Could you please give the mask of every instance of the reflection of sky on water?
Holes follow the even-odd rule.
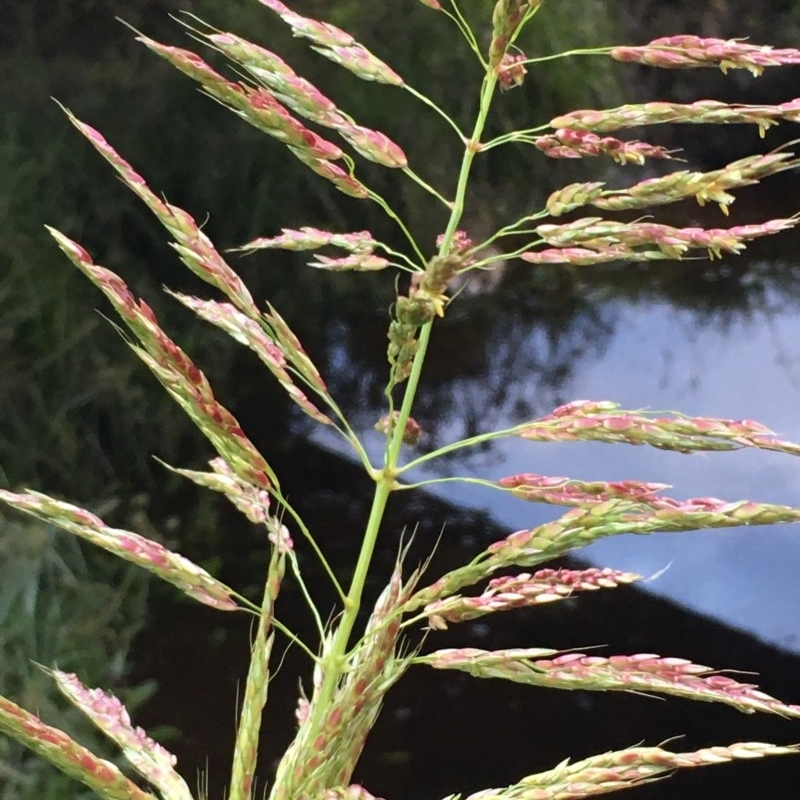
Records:
[[[698,415],[756,419],[790,440],[800,440],[800,319],[792,309],[733,321],[722,331],[718,326],[698,327],[695,316],[658,304],[621,305],[614,333],[602,357],[581,366],[563,388],[565,397],[614,400],[626,408],[654,407]],[[771,526],[751,530],[737,529],[609,538],[579,552],[598,564],[651,575],[669,567],[646,587],[781,646],[800,651],[800,526]],[[728,453],[683,455],[646,448],[585,443],[538,444],[512,439],[496,442],[490,453],[465,467],[449,462],[445,470],[493,478],[524,472],[604,480],[631,478],[672,483],[669,495],[679,498],[706,496],[800,505],[800,462],[782,454],[744,451]],[[497,521],[514,529],[527,528],[558,516],[561,508],[526,503],[488,489],[464,484],[442,484],[434,490],[452,502],[487,509]],[[369,437],[378,457],[381,439]],[[493,420],[497,428],[519,420]],[[433,477],[435,467],[415,478]],[[439,430],[440,440],[447,440],[447,430]]]

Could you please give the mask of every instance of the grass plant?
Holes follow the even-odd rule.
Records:
[[[491,14],[466,13],[456,0],[406,0],[409,14],[423,14],[470,50],[481,70],[472,129],[463,131],[449,114],[343,29],[296,12],[278,0],[261,0],[266,26],[283,23],[318,54],[359,78],[411,94],[460,154],[460,170],[447,185],[414,170],[401,146],[382,132],[366,127],[269,49],[189,16],[180,18],[192,38],[233,66],[224,74],[195,52],[136,34],[143,45],[198,83],[205,94],[286,148],[289,154],[348,197],[377,204],[398,227],[406,246],[393,248],[368,231],[333,231],[311,227],[270,232],[237,248],[244,253],[273,249],[315,251],[309,266],[325,271],[388,272],[397,289],[388,330],[385,413],[375,424],[385,437],[382,455],[375,461],[332,395],[325,379],[276,307],[259,304],[190,214],[158,195],[100,132],[65,109],[71,123],[163,225],[181,262],[214,289],[216,300],[171,292],[175,299],[252,351],[305,415],[340,436],[375,484],[372,505],[359,538],[360,552],[345,582],[326,561],[325,542],[307,526],[281,488],[280,477],[214,393],[202,370],[162,328],[151,306],[64,232],[48,229],[65,256],[104,294],[121,320],[124,339],[213,446],[208,472],[171,467],[179,476],[224,495],[250,522],[263,528],[268,565],[260,599],[246,596],[150,537],[110,526],[95,513],[36,491],[0,490],[0,501],[147,570],[198,602],[228,613],[251,614],[255,622],[227,793],[230,800],[254,797],[259,738],[271,677],[279,660],[272,652],[276,636],[287,639],[307,654],[294,737],[276,767],[268,789],[270,800],[370,800],[369,788],[353,783],[353,773],[387,692],[412,668],[448,669],[535,686],[588,691],[634,691],[729,705],[743,712],[800,717],[800,706],[783,703],[751,685],[685,659],[648,654],[592,655],[527,645],[492,651],[466,647],[436,648],[437,631],[477,617],[545,604],[638,581],[640,576],[609,569],[566,569],[540,566],[603,537],[799,521],[800,508],[718,498],[671,499],[665,485],[641,481],[583,481],[527,473],[490,479],[459,478],[523,500],[568,506],[562,517],[493,542],[460,567],[438,575],[409,561],[398,531],[396,569],[373,607],[364,593],[390,495],[424,487],[426,480],[410,485],[409,472],[454,452],[512,436],[538,443],[579,440],[645,446],[685,453],[753,448],[796,456],[800,449],[757,422],[622,409],[612,401],[575,401],[537,419],[414,454],[422,431],[412,415],[434,327],[476,273],[502,269],[517,259],[521,269],[736,255],[752,240],[795,227],[798,217],[724,226],[736,190],[800,165],[800,159],[783,147],[739,159],[713,170],[667,169],[681,154],[619,132],[665,123],[688,125],[752,124],[765,136],[779,122],[800,122],[800,100],[773,105],[656,102],[574,112],[492,137],[485,132],[493,108],[545,60],[605,59],[669,69],[746,69],[756,77],[768,68],[800,63],[800,50],[686,35],[663,38],[638,46],[576,48],[557,56],[528,56],[520,49],[522,31],[556,9],[552,0],[498,0]],[[72,673],[53,668],[49,674],[61,692],[116,744],[137,776],[136,780],[8,697],[0,697],[0,729],[105,798],[187,800],[194,796],[169,753],[132,723],[121,701],[105,690],[87,687]],[[635,787],[684,768],[798,752],[797,745],[744,741],[681,752],[666,746],[635,746],[557,765],[470,796],[471,800],[564,800]],[[545,158],[599,158],[649,173],[614,188],[601,180],[571,184],[554,192],[542,208],[525,210],[479,242],[464,229],[473,167],[487,152],[512,147],[536,147]],[[410,182],[443,222],[436,244],[419,239],[390,202],[371,187],[366,160]],[[643,210],[687,200],[719,205],[720,228],[676,227],[642,217]],[[280,620],[283,580],[293,580],[307,601],[318,632],[317,641],[304,641]],[[339,600],[335,609],[316,607],[292,541],[303,539],[319,561]]]

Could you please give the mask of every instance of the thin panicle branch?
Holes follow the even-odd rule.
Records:
[[[739,254],[747,248],[745,242],[784,231],[796,226],[800,218],[774,219],[760,224],[740,225],[725,229],[679,228],[650,222],[626,223],[589,216],[562,225],[546,224],[536,226],[535,231],[546,243],[555,246],[550,249],[526,251],[520,254],[520,258],[531,263],[564,263],[577,264],[610,260],[643,261],[669,258],[679,259],[695,250],[706,250],[709,258],[722,258],[723,253]]]
[[[688,104],[661,101],[621,106],[617,108],[601,110],[577,110],[555,118],[549,123],[559,134],[570,136],[564,131],[572,131],[574,135],[582,132],[607,133],[626,128],[665,123],[698,124],[754,124],[758,126],[762,137],[769,128],[781,120],[796,122],[800,120],[800,97],[780,104],[771,106],[731,104],[710,100],[703,100]]]
[[[777,524],[800,521],[800,509],[781,505],[761,504],[745,501],[726,502],[715,498],[699,498],[683,501],[660,497],[644,501],[616,499],[581,506],[569,511],[556,520],[527,530],[520,530],[490,545],[467,565],[448,572],[434,583],[416,593],[406,606],[407,612],[449,596],[463,588],[485,579],[498,570],[507,567],[532,567],[603,538],[629,533],[644,535],[659,532],[679,532],[702,529]]]
[[[638,209],[673,203],[693,196],[701,206],[708,202],[717,203],[724,214],[728,214],[728,208],[735,200],[732,190],[758,183],[760,179],[796,167],[800,162],[793,153],[776,152],[763,155],[750,156],[733,162],[720,169],[707,172],[676,171],[661,177],[647,179],[625,189],[615,190],[602,190],[603,184],[575,184],[556,191],[548,198],[547,209],[551,215],[555,216],[588,204],[604,209],[617,211]]]

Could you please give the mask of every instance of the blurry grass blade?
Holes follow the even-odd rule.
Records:
[[[192,800],[192,795],[186,783],[175,770],[176,757],[150,738],[142,729],[132,725],[127,710],[118,698],[99,689],[87,689],[74,674],[53,670],[51,674],[62,693],[92,720],[94,724],[119,746],[126,758],[138,773],[151,784],[159,789],[163,800]]]
[[[236,610],[238,606],[227,587],[201,568],[186,558],[143,536],[125,530],[108,527],[98,516],[84,509],[28,489],[22,494],[0,489],[0,500],[11,507],[54,525],[150,572],[175,586],[189,596],[200,602],[221,610]]]
[[[154,796],[143,790],[123,775],[119,769],[109,762],[96,756],[60,730],[45,724],[38,718],[0,695],[0,731],[25,745],[31,750],[77,781],[82,782],[106,800],[157,800]]]

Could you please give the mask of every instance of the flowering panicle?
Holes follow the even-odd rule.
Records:
[[[216,457],[209,462],[212,472],[207,472],[171,467],[167,468],[201,486],[224,494],[236,508],[240,510],[249,521],[258,524],[266,524],[270,517],[270,493],[265,489],[261,489],[243,481],[232,471],[224,460]]]
[[[800,162],[793,153],[777,152],[761,155],[751,156],[732,162],[723,168],[707,172],[676,171],[660,177],[648,179],[622,190],[596,191],[602,184],[592,184],[588,190],[586,183],[569,186],[552,194],[547,202],[547,210],[553,217],[581,206],[580,200],[600,208],[614,211],[637,209],[672,203],[693,196],[701,206],[708,202],[717,202],[724,214],[728,214],[728,207],[735,199],[730,190],[758,183],[760,179],[796,167]]]
[[[302,16],[294,12],[279,0],[258,0],[276,13],[292,28],[294,35],[308,39],[313,43],[312,49],[343,67],[362,79],[400,86],[404,84],[403,79],[387,65],[354,40],[352,36],[339,28],[330,24]]]
[[[76,742],[61,730],[47,725],[34,715],[0,695],[0,732],[12,737],[74,779],[84,784],[106,800],[156,800],[155,796],[141,789],[129,779],[113,764],[96,756],[90,751]]]
[[[779,505],[738,501],[728,502],[715,498],[694,498],[683,501],[659,497],[646,503],[623,500],[611,500],[571,510],[555,521],[541,525],[529,530],[522,530],[490,545],[473,563],[472,569],[481,577],[487,576],[498,569],[508,566],[534,566],[600,539],[621,534],[648,534],[658,532],[679,532],[699,529],[777,524],[800,521],[800,509]]]
[[[665,123],[700,124],[757,124],[763,137],[768,128],[783,120],[793,122],[800,120],[800,97],[780,104],[770,106],[730,104],[712,100],[702,100],[687,104],[662,101],[627,105],[612,109],[598,110],[578,110],[554,118],[550,123],[551,127],[575,131],[592,131],[596,133],[607,133],[626,128]]]
[[[408,416],[402,436],[403,443],[413,446],[417,445],[423,433],[421,426],[414,418]],[[388,436],[392,433],[400,416],[400,411],[395,411],[390,415],[382,415],[379,420],[375,423],[374,428],[378,432]]]
[[[68,119],[115,170],[127,186],[142,200],[175,240],[173,245],[184,263],[193,273],[222,292],[244,313],[258,313],[253,298],[240,278],[222,258],[191,216],[185,211],[162,200],[148,187],[143,177],[136,172],[127,161],[122,158],[97,130],[79,120],[65,108]]]
[[[292,400],[308,415],[316,421],[325,424],[330,424],[331,420],[311,402],[302,390],[297,387],[286,369],[286,361],[283,348],[277,345],[260,324],[231,305],[210,300],[204,300],[174,292],[168,292],[200,317],[223,330],[236,341],[246,346],[253,351],[276,378]]]
[[[792,718],[800,718],[800,705],[788,705],[762,692],[754,684],[744,684],[721,674],[716,670],[681,658],[663,657],[651,654],[619,655],[607,658],[576,653],[569,653],[552,658],[515,649],[488,651],[472,648],[440,650],[414,660],[418,663],[425,663],[435,668],[460,670],[481,678],[499,678],[532,685],[572,690],[601,691],[614,690],[663,693],[695,700],[727,704],[745,713],[765,712]]]
[[[310,262],[309,266],[330,271],[364,271],[373,272],[383,270],[390,266],[391,262],[386,258],[372,254],[354,254],[346,257],[333,258],[320,255]]]
[[[297,75],[290,65],[270,50],[233,34],[225,32],[221,33],[203,34],[203,38],[234,62],[242,66],[260,83],[267,87],[279,101],[298,114],[318,124],[329,127],[333,127],[344,119],[333,101],[307,80]]]
[[[400,630],[400,610],[409,597],[416,576],[403,583],[401,579],[401,567],[397,564],[390,581],[377,601],[367,624],[364,636],[351,652],[347,665],[331,699],[324,709],[321,725],[315,730],[312,726],[324,673],[329,667],[325,661],[331,643],[327,639],[314,678],[315,687],[311,701],[303,701],[298,715],[300,726],[296,737],[279,764],[276,778],[274,800],[284,800],[288,798],[320,796],[328,789],[348,785],[367,736],[373,725],[387,691],[401,676],[409,665],[409,660],[395,657]]]
[[[51,674],[61,692],[93,722],[100,730],[120,747],[126,758],[138,773],[159,790],[164,800],[192,800],[191,792],[185,782],[175,770],[176,757],[150,738],[140,727],[133,728],[127,710],[118,698],[99,689],[90,689],[83,685],[74,674],[53,670]]]
[[[666,484],[627,480],[612,482],[592,481],[592,482],[576,480],[564,477],[551,477],[530,473],[524,473],[502,478],[496,482],[498,486],[510,490],[511,495],[527,501],[577,506],[588,503],[604,502],[611,499],[625,499],[633,501],[651,502],[658,493],[670,487]]]
[[[719,67],[724,74],[729,69],[747,69],[756,77],[761,75],[766,67],[782,65],[800,64],[800,50],[788,48],[777,49],[770,46],[755,45],[739,40],[726,40],[715,38],[705,38],[693,35],[677,35],[658,38],[643,46],[616,47],[611,50],[610,56],[618,61],[640,63],[665,68]]]
[[[70,259],[107,297],[125,323],[138,339],[141,345],[130,345],[138,357],[143,361],[236,473],[244,480],[265,489],[278,480],[263,457],[244,433],[235,417],[217,401],[205,376],[175,342],[162,330],[152,309],[143,301],[137,301],[121,278],[111,271],[94,264],[86,251],[78,244],[57,231],[48,228],[62,250]]]
[[[601,137],[586,130],[565,127],[555,130],[552,134],[536,137],[532,143],[549,158],[571,159],[609,155],[616,163],[644,165],[646,158],[665,159],[673,159],[672,152],[663,147],[653,145],[640,141],[625,141],[612,137]]]
[[[295,337],[268,337],[262,329],[265,322],[273,322],[276,312],[271,308],[269,317],[259,312],[252,297],[243,282],[219,254],[191,216],[186,212],[161,200],[149,188],[145,182],[99,133],[67,112],[69,119],[121,176],[123,180],[146,204],[175,239],[173,246],[189,269],[204,280],[224,293],[236,308],[224,304],[204,303],[198,300],[195,310],[215,308],[215,323],[222,327],[235,328],[244,336],[245,331],[253,344],[258,344],[257,354],[278,366],[286,355],[291,360],[295,357],[303,363],[302,375],[309,376],[314,389],[327,397],[327,388]],[[315,408],[284,371],[278,377],[292,398],[311,416],[319,421],[330,422],[327,418]],[[141,319],[137,335],[144,333],[153,320]],[[91,276],[74,258],[78,251],[64,250],[77,265]],[[114,275],[93,266],[94,274]],[[282,319],[279,325],[284,334],[290,329]],[[188,357],[181,352],[178,360],[188,361]],[[170,342],[167,349],[175,349],[175,345]],[[165,338],[164,332],[159,332],[158,337]]]
[[[602,195],[605,184],[601,182],[587,182],[583,183],[573,183],[559,189],[552,193],[547,200],[546,207],[549,214],[554,217],[560,216],[589,204],[594,200]]]
[[[294,368],[316,392],[325,397],[329,397],[327,386],[297,337],[286,322],[271,303],[267,303],[267,311],[262,314],[262,319],[268,327],[271,336],[281,348],[285,357]]]
[[[507,90],[516,87],[521,86],[524,82],[527,71],[525,67],[526,57],[523,53],[505,53],[502,58],[498,66],[497,71],[498,82],[502,90]]]
[[[341,191],[352,196],[363,198],[369,196],[366,188],[341,168],[331,162],[343,158],[341,149],[304,126],[267,90],[229,81],[220,75],[201,58],[191,51],[161,44],[142,35],[139,40],[178,69],[199,82],[207,93],[258,129],[286,144],[291,153],[318,174],[328,179]]]
[[[221,610],[234,610],[239,607],[231,595],[231,590],[204,570],[184,557],[141,535],[124,530],[109,527],[95,514],[73,505],[30,490],[18,494],[0,489],[0,500],[14,508],[60,528],[150,572],[170,583],[195,600]]]
[[[437,629],[445,629],[448,622],[455,623],[471,620],[493,613],[554,602],[568,598],[577,592],[612,588],[642,580],[640,575],[606,568],[589,568],[581,570],[557,569],[542,569],[533,574],[523,574],[499,577],[490,581],[487,588],[480,595],[473,597],[454,595],[426,604],[424,614],[428,616],[430,627]]]
[[[351,784],[350,786],[344,787],[336,787],[326,790],[322,796],[322,800],[384,800],[381,798],[377,798],[362,786],[358,784]],[[438,5],[434,6],[430,4],[435,1],[437,0],[420,0],[425,4],[435,8],[441,8]]]
[[[532,567],[603,538],[624,534],[650,534],[658,532],[679,532],[699,529],[778,524],[800,521],[800,509],[787,506],[740,501],[728,502],[715,498],[695,498],[683,501],[661,497],[646,500],[612,499],[572,509],[554,521],[526,530],[517,531],[490,545],[469,564],[448,572],[435,582],[417,592],[407,605],[406,610],[410,611],[451,595],[463,588],[485,579],[498,570],[510,567]]]
[[[523,426],[519,435],[531,441],[597,441],[643,445],[681,452],[733,450],[747,447],[784,453],[790,455],[800,455],[800,445],[777,438],[770,429],[755,421],[694,417],[673,413],[667,416],[653,412],[624,410],[615,402],[580,400],[560,406],[550,414]]]
[[[368,159],[391,168],[402,168],[407,166],[407,159],[401,148],[384,134],[355,124],[349,117],[338,109],[335,104],[312,84],[295,73],[290,66],[272,52],[246,40],[228,33],[217,33],[204,36],[208,41],[235,62],[242,65],[257,81],[265,86],[276,100],[303,117],[323,126],[336,130],[355,150]]]
[[[659,747],[633,747],[592,756],[572,763],[567,759],[551,770],[527,776],[516,784],[507,787],[483,790],[469,795],[464,800],[569,800],[614,792],[648,783],[668,776],[677,769],[710,766],[742,759],[749,760],[770,756],[797,754],[797,746],[779,746],[758,742],[740,742],[727,746],[715,746],[687,752],[672,752]],[[457,800],[453,797],[445,800]]]
[[[532,263],[581,263],[581,258],[591,258],[592,251],[605,260],[622,259],[636,261],[683,257],[690,249],[705,248],[710,258],[721,257],[724,251],[737,254],[744,250],[746,241],[780,232],[794,227],[800,218],[776,219],[759,224],[743,225],[724,229],[678,228],[650,222],[636,223],[607,220],[597,217],[579,219],[563,225],[546,224],[536,227],[535,231],[547,243],[557,248],[523,253],[519,257]],[[587,257],[582,252],[588,248],[590,253]]]
[[[233,250],[251,253],[257,250],[273,248],[297,251],[314,250],[328,245],[337,247],[354,254],[371,254],[380,243],[374,239],[369,231],[361,231],[350,233],[336,233],[305,226],[297,230],[283,228],[280,236],[272,237],[259,237]]]
[[[670,257],[660,250],[634,251],[623,245],[603,245],[593,249],[578,247],[549,248],[536,251],[529,251],[521,254],[520,258],[530,263],[537,264],[569,264],[573,266],[586,266],[623,260],[634,261],[664,260]]]
[[[266,90],[228,81],[197,55],[191,51],[176,47],[164,45],[141,35],[138,40],[178,69],[201,84],[204,90],[222,104],[235,112],[253,126],[293,148],[305,152],[312,157],[328,160],[338,160],[344,156],[341,150],[304,126],[280,103]]]

